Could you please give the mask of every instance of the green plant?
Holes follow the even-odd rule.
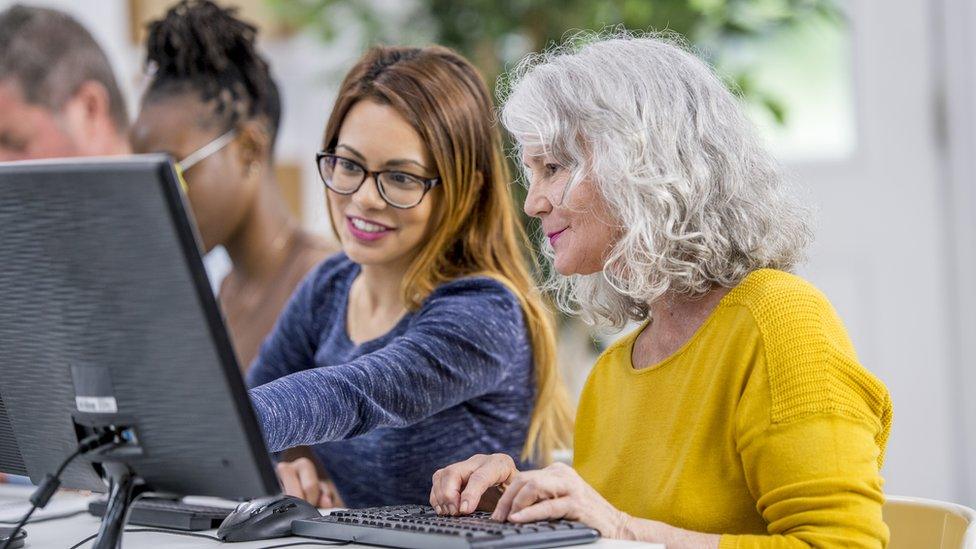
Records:
[[[723,53],[731,48],[781,32],[812,18],[825,18],[838,22],[843,20],[834,0],[436,0],[412,0],[384,10],[376,0],[266,0],[288,25],[311,30],[330,43],[349,25],[357,26],[364,46],[375,42],[416,44],[437,43],[454,48],[473,61],[483,72],[491,86],[504,70],[524,55],[561,41],[567,33],[576,30],[601,30],[609,27],[636,30],[665,30],[683,36],[708,60],[725,74],[729,85],[747,100],[763,105],[777,121],[783,122],[788,108],[756,84],[748,67],[725,65]]]

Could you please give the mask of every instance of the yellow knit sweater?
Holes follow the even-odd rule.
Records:
[[[575,466],[579,473],[613,505],[632,515],[699,532],[722,534],[720,548],[825,547],[884,547],[889,535],[881,514],[883,499],[881,468],[892,415],[890,397],[884,385],[859,364],[844,327],[826,298],[803,279],[780,271],[757,270],[729,292],[690,340],[670,358],[650,367],[635,371],[631,359],[634,341],[644,327],[618,341],[600,357],[585,386],[578,411],[575,440]]]

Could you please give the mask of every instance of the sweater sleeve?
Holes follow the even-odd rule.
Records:
[[[750,489],[757,498],[757,508],[767,523],[768,536],[722,536],[720,549],[824,548],[839,547],[879,548],[886,546],[888,532],[881,515],[883,500],[882,481],[876,462],[878,451],[873,439],[874,425],[835,414],[819,414],[785,425],[773,427],[744,447],[741,454]]]
[[[767,526],[768,536],[722,536],[719,547],[747,549],[829,547],[883,548],[888,542],[888,529],[882,519],[883,483],[880,470],[891,419],[891,402],[885,386],[859,364],[836,314],[819,292],[779,296],[761,305],[753,312],[763,337],[764,359],[757,365],[745,387],[736,416],[736,442],[748,487]]]
[[[412,424],[458,404],[492,391],[514,367],[524,367],[528,349],[521,306],[516,297],[497,281],[481,278],[453,281],[436,289],[411,320],[406,332],[382,348],[344,364],[313,368],[294,372],[251,389],[250,396],[271,451],[356,437],[381,427],[399,427]]]

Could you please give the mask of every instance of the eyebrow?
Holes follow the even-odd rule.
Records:
[[[426,172],[430,172],[431,170],[423,164],[414,160],[406,159],[389,159],[382,165],[387,166],[391,166],[395,167],[402,166],[409,164],[413,164]],[[360,160],[366,162],[365,156],[354,148],[348,145],[342,144],[338,144],[335,149],[343,148],[347,150]]]

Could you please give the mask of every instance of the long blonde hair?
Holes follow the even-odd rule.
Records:
[[[509,188],[510,179],[486,85],[476,69],[464,58],[443,46],[421,47],[377,47],[368,51],[345,77],[324,134],[324,149],[334,149],[344,117],[356,102],[367,99],[391,106],[407,120],[428,145],[441,181],[436,215],[429,235],[403,278],[401,289],[407,308],[415,311],[437,286],[460,277],[479,275],[492,277],[507,286],[520,301],[533,352],[536,398],[522,457],[541,464],[548,462],[553,449],[569,446],[572,429],[572,411],[556,362],[554,322],[530,276],[527,238],[517,218]]]

